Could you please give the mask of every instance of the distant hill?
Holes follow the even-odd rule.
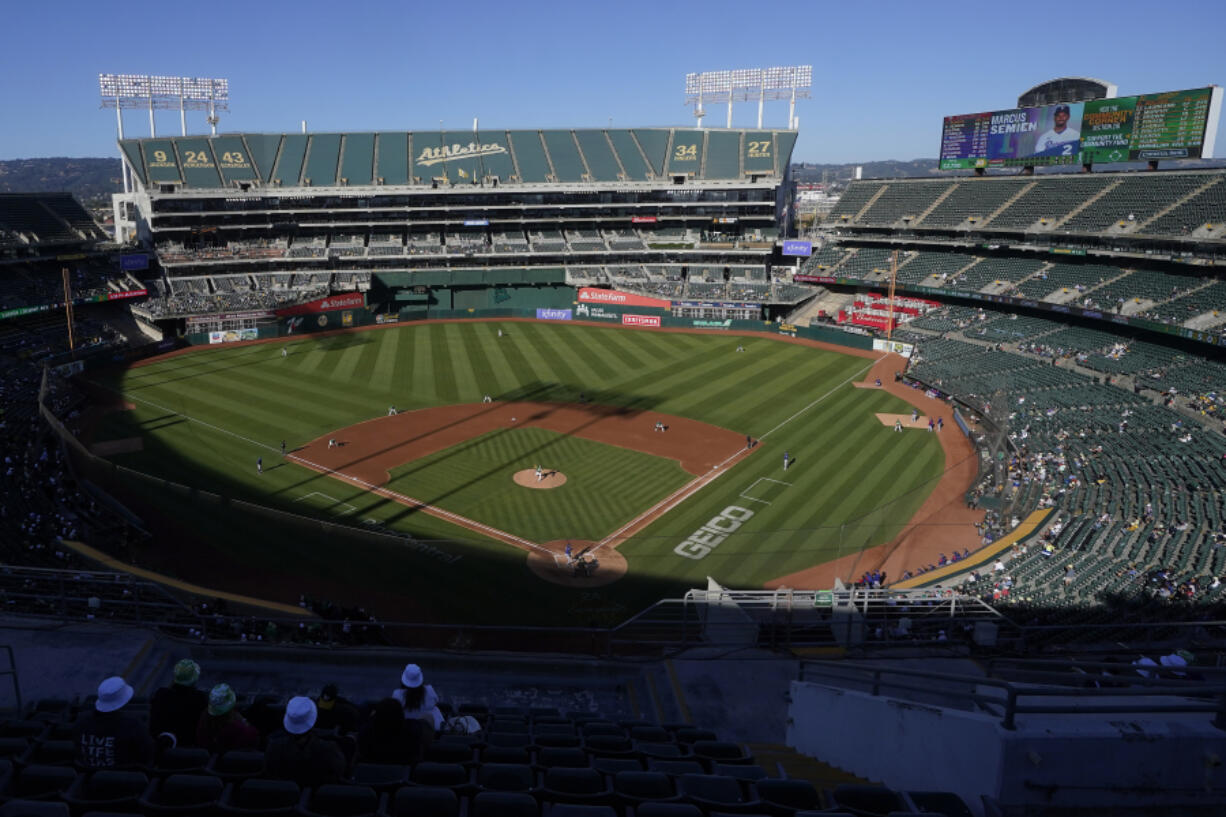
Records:
[[[83,158],[54,157],[11,160],[0,160],[0,193],[53,192],[67,191],[75,194],[78,199],[87,204],[109,205],[109,198],[112,193],[122,192],[122,180],[120,174],[120,162],[118,158]]]

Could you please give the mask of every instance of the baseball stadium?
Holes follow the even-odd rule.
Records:
[[[268,814],[426,814],[423,789],[448,791],[435,814],[714,814],[1155,814],[1159,800],[1189,814],[1214,814],[1226,792],[1219,761],[1153,769],[1154,751],[1118,738],[1123,719],[1173,756],[1219,758],[1226,715],[1226,282],[1226,169],[1168,162],[1211,155],[1221,88],[1163,95],[1202,113],[1199,152],[1111,154],[1085,141],[1072,161],[1057,149],[1065,122],[1120,98],[1065,99],[1089,80],[1058,80],[1026,112],[1053,148],[958,140],[997,113],[946,117],[939,170],[930,178],[854,179],[818,217],[799,208],[792,155],[797,129],[677,127],[248,133],[118,139],[123,178],[109,238],[71,194],[0,194],[7,463],[3,597],[19,653],[107,644],[139,696],[167,680],[183,655],[273,695],[243,701],[246,718],[290,726],[303,683],[295,665],[321,667],[374,707],[373,675],[417,656],[451,692],[433,743],[396,772],[350,757],[334,788],[305,782]],[[139,771],[146,787],[114,800],[135,813],[257,813],[224,767],[222,752],[158,757]],[[65,741],[76,704],[22,706],[11,648],[16,706],[0,742],[14,742],[0,796],[19,799]],[[68,745],[63,789],[42,792],[74,813],[110,803]],[[947,729],[980,777],[948,773],[925,760],[930,729]],[[895,729],[898,759],[881,760],[878,746],[830,739],[867,722]],[[77,681],[57,658],[35,701]],[[764,688],[783,702],[740,710],[729,701]],[[1117,778],[1123,768],[1152,771],[1126,792]],[[1087,750],[1111,759],[1099,771],[1075,765]],[[1138,121],[1158,102],[1133,96]],[[636,795],[637,774],[663,787]]]

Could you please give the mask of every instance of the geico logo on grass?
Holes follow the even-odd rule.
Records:
[[[754,511],[738,506],[729,506],[693,533],[673,550],[677,554],[690,559],[698,560],[703,558],[754,515]]]

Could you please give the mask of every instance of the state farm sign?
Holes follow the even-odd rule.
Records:
[[[671,307],[671,301],[613,290],[585,287],[578,290],[578,300],[583,303],[596,303],[623,306],[637,306],[659,308],[667,308]]]

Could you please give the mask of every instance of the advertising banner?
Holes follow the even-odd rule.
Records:
[[[214,344],[254,340],[258,339],[258,329],[254,328],[236,329],[209,332],[209,343]]]
[[[249,311],[245,312],[213,314],[186,317],[186,325],[189,331],[206,324],[213,324],[224,321],[256,320],[273,317],[273,313],[265,311]]]
[[[111,301],[127,299],[146,296],[148,293],[146,289],[133,290],[121,292],[112,292],[106,294],[106,300]]]
[[[139,253],[135,254],[120,255],[120,268],[124,271],[137,271],[146,270],[149,265],[149,255],[144,253]]]
[[[636,294],[604,289],[585,287],[578,290],[578,300],[582,303],[598,303],[616,306],[637,306],[668,309],[671,305],[671,301],[643,296]]]
[[[570,309],[542,308],[536,308],[536,318],[542,320],[572,320],[574,312]]]
[[[375,324],[386,324],[397,323],[400,319],[399,313],[382,313],[375,316]]]
[[[660,328],[662,319],[658,316],[652,316],[632,314],[627,313],[621,316],[623,326]]]
[[[907,344],[896,341],[889,341],[881,339],[873,339],[873,350],[896,353],[906,358],[910,358],[915,347],[911,344]]]
[[[365,305],[365,297],[363,293],[355,292],[332,296],[276,310],[275,314],[280,317],[319,313],[327,311],[361,307]]]
[[[808,257],[812,255],[812,243],[808,241],[794,240],[787,240],[783,242],[782,255],[785,256]]]
[[[579,320],[620,321],[621,317],[621,313],[598,305],[591,305],[584,303],[579,303],[574,310],[574,319]]]
[[[804,274],[795,274],[792,280],[799,282],[816,283],[827,284],[836,282],[836,278],[832,276],[824,276]]]
[[[632,224],[652,224],[657,223],[657,216],[634,216],[630,219]]]

